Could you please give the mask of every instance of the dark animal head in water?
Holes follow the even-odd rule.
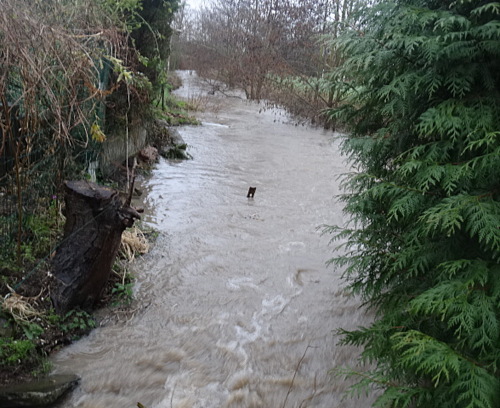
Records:
[[[256,187],[249,187],[248,194],[247,193],[247,198],[253,198],[256,190]]]

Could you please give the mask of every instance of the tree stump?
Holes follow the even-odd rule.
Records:
[[[65,185],[65,211],[66,221],[64,229],[64,238],[53,259],[53,266],[54,284],[51,291],[51,298],[56,311],[61,314],[76,307],[87,309],[93,307],[100,298],[110,275],[113,264],[120,246],[122,232],[133,224],[140,216],[135,209],[123,203],[117,191],[86,181],[67,181]]]

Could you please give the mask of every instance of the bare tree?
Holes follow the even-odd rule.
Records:
[[[335,36],[350,13],[356,0],[213,0],[210,6],[204,8],[192,15],[189,24],[184,25],[181,43],[186,56],[183,67],[197,70],[200,75],[213,78],[244,90],[248,98],[253,99],[269,98],[274,95],[278,99],[285,97],[279,93],[287,93],[289,98],[294,92],[298,94],[298,103],[313,105],[316,111],[333,103],[334,97],[321,83],[321,79],[331,66],[337,64],[335,52],[321,39],[325,36]]]

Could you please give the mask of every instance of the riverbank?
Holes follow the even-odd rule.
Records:
[[[27,280],[10,292],[2,301],[0,350],[2,358],[0,369],[0,386],[15,384],[38,378],[48,373],[52,367],[46,357],[61,348],[86,335],[94,328],[100,325],[100,320],[87,311],[75,309],[62,316],[55,313],[51,303],[49,290],[51,283],[49,265],[45,265],[29,276]],[[145,253],[155,235],[154,231],[141,231],[138,227],[124,233],[119,256],[115,263],[112,273],[97,308],[125,308],[131,301],[131,287],[133,283],[133,276],[128,274],[129,266],[134,257]]]
[[[51,262],[58,244],[62,238],[62,231],[65,221],[63,214],[63,197],[53,196],[40,205],[40,211],[28,217],[26,222],[30,223],[31,235],[22,245],[22,265],[0,259],[0,294],[3,298],[0,307],[0,387],[24,382],[43,377],[52,369],[48,358],[51,354],[88,334],[94,328],[102,324],[102,313],[93,314],[90,310],[73,310],[63,315],[56,314],[52,306],[50,295],[51,279]],[[122,236],[120,253],[97,308],[105,308],[111,315],[117,309],[127,308],[132,301],[133,275],[129,273],[130,263],[137,255],[145,253],[148,246],[157,234],[149,228],[144,227],[125,231]],[[184,102],[179,102],[170,96],[165,102],[168,108],[150,131],[150,146],[139,154],[139,164],[135,171],[139,178],[147,178],[160,154],[182,158],[187,157],[186,146],[172,127],[185,123],[194,124],[198,122],[185,110],[190,107]],[[126,168],[121,166],[111,179],[103,181],[108,185],[120,191],[126,191]],[[180,81],[174,79],[172,87],[180,86]],[[134,194],[139,194],[141,190],[134,188]]]

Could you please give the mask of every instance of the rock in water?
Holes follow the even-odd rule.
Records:
[[[140,160],[149,164],[151,164],[157,161],[159,155],[158,151],[155,147],[151,146],[146,146],[140,151],[138,155]]]
[[[46,378],[26,383],[9,386],[0,388],[0,408],[41,407],[46,407],[56,402],[63,394],[72,389],[78,384],[80,378],[75,375],[55,375]]]

